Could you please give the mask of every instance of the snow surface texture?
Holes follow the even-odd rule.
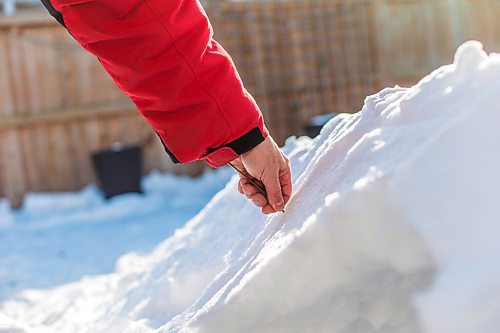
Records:
[[[362,112],[351,116],[345,115],[332,119],[315,141],[305,138],[289,139],[284,149],[290,158],[295,179],[295,193],[285,213],[265,218],[237,192],[235,178],[191,221],[147,256],[128,255],[120,259],[114,274],[89,278],[48,291],[30,291],[0,306],[5,332],[231,332],[340,332],[344,333],[397,332],[497,332],[500,322],[500,267],[497,256],[500,249],[500,155],[498,151],[500,144],[500,55],[486,55],[478,42],[468,42],[458,49],[454,64],[438,69],[412,88],[390,88],[367,98]]]

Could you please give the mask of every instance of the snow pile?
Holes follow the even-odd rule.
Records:
[[[128,193],[106,200],[100,190],[94,185],[90,185],[78,192],[70,193],[66,192],[54,193],[28,193],[24,198],[23,206],[17,211],[10,209],[7,200],[0,200],[0,216],[8,216],[10,221],[19,224],[27,224],[42,226],[74,223],[98,220],[111,219],[125,215],[144,214],[146,209],[152,212],[156,211],[160,205],[167,206],[171,209],[176,208],[189,209],[196,204],[204,204],[206,199],[211,197],[215,188],[223,187],[232,172],[229,168],[221,168],[213,172],[205,173],[201,177],[195,178],[153,172],[142,179],[142,188],[145,194]]]
[[[230,168],[220,168],[213,172],[207,172],[198,178],[182,177],[154,172],[142,179],[143,194],[128,193],[105,200],[103,194],[94,186],[89,186],[78,192],[72,193],[32,193],[25,196],[23,208],[16,210],[11,210],[6,200],[0,200],[0,301],[11,298],[21,290],[47,288],[78,280],[85,275],[97,275],[113,272],[118,258],[131,251],[146,253],[197,214],[227,182],[234,173]]]
[[[206,206],[204,210],[184,227],[146,256],[130,255],[121,258],[114,274],[89,278],[48,291],[28,291],[16,299],[0,304],[5,332],[79,332],[340,332],[344,333],[397,332],[495,332],[500,324],[500,268],[497,257],[500,247],[500,155],[498,151],[500,144],[500,55],[485,55],[478,42],[468,42],[457,51],[454,64],[440,68],[409,89],[396,87],[367,98],[362,113],[332,119],[316,140],[302,138],[289,140],[285,149],[291,160],[295,181],[295,194],[285,214],[278,214],[266,219],[237,193],[235,178]]]

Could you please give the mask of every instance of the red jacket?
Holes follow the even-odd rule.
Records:
[[[82,46],[97,57],[116,83],[134,102],[139,110],[159,135],[173,161],[183,163],[205,158],[210,165],[217,167],[225,164],[262,142],[267,135],[261,113],[255,101],[245,89],[230,57],[212,37],[213,33],[206,14],[197,0],[41,0],[49,11],[72,35]]]

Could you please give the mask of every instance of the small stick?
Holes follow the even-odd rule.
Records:
[[[267,194],[265,190],[257,182],[250,178],[243,172],[236,167],[231,163],[227,163],[243,177],[247,180],[263,195],[267,198]],[[285,213],[285,209],[280,212]]]

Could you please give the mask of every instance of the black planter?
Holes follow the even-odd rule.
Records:
[[[93,163],[100,183],[101,188],[107,199],[120,194],[129,193],[142,193],[141,187],[142,165],[142,146],[132,146],[124,147],[117,145],[111,149],[94,152],[92,156]]]
[[[305,136],[306,135],[312,138],[316,137],[321,131],[322,128],[332,119],[339,114],[333,113],[329,113],[331,114],[327,114],[315,116],[310,119],[308,124],[304,127],[305,132]]]

